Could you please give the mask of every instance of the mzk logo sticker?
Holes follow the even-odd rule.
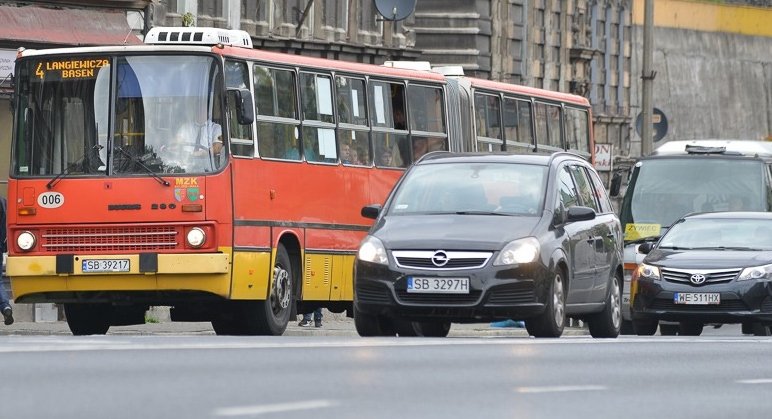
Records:
[[[192,177],[187,178],[175,178],[174,199],[179,202],[185,201],[186,196],[189,201],[193,202],[199,200],[200,196],[200,188],[198,182],[198,178]]]

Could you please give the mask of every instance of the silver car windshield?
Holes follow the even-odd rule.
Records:
[[[772,250],[772,221],[768,219],[745,219],[713,218],[709,219],[697,218],[688,218],[681,222],[676,224],[664,235],[659,244],[660,249],[715,249],[738,250]]]
[[[502,163],[443,163],[420,165],[412,169],[399,187],[388,210],[388,214],[393,215],[451,213],[485,213],[507,215],[535,215],[541,213],[543,205],[547,167],[528,164]]]

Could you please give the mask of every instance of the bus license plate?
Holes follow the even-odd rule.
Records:
[[[716,305],[720,304],[720,293],[674,293],[674,304],[699,305]]]
[[[82,259],[82,272],[87,273],[119,272],[130,272],[130,263],[129,259]]]
[[[460,294],[469,294],[469,278],[446,278],[424,277],[408,277],[407,282],[407,292],[412,293],[437,293]]]

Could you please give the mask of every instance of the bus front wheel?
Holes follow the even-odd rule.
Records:
[[[248,335],[282,335],[287,327],[295,299],[294,292],[294,284],[295,276],[289,255],[283,244],[278,244],[272,279],[269,285],[268,299],[262,301],[250,302],[251,309],[249,314],[244,316],[246,330]]]
[[[65,314],[68,325],[73,335],[79,336],[84,335],[105,335],[111,324],[112,308],[111,304],[80,303],[65,303],[64,308]]]

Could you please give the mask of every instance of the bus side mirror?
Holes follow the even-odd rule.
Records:
[[[240,125],[248,125],[253,123],[255,117],[254,110],[254,104],[251,93],[248,89],[229,89],[228,93],[230,105],[234,107],[236,111],[237,120]]]
[[[612,177],[610,187],[609,194],[613,197],[617,197],[619,194],[621,187],[622,180],[622,176],[620,172],[615,172]]]

